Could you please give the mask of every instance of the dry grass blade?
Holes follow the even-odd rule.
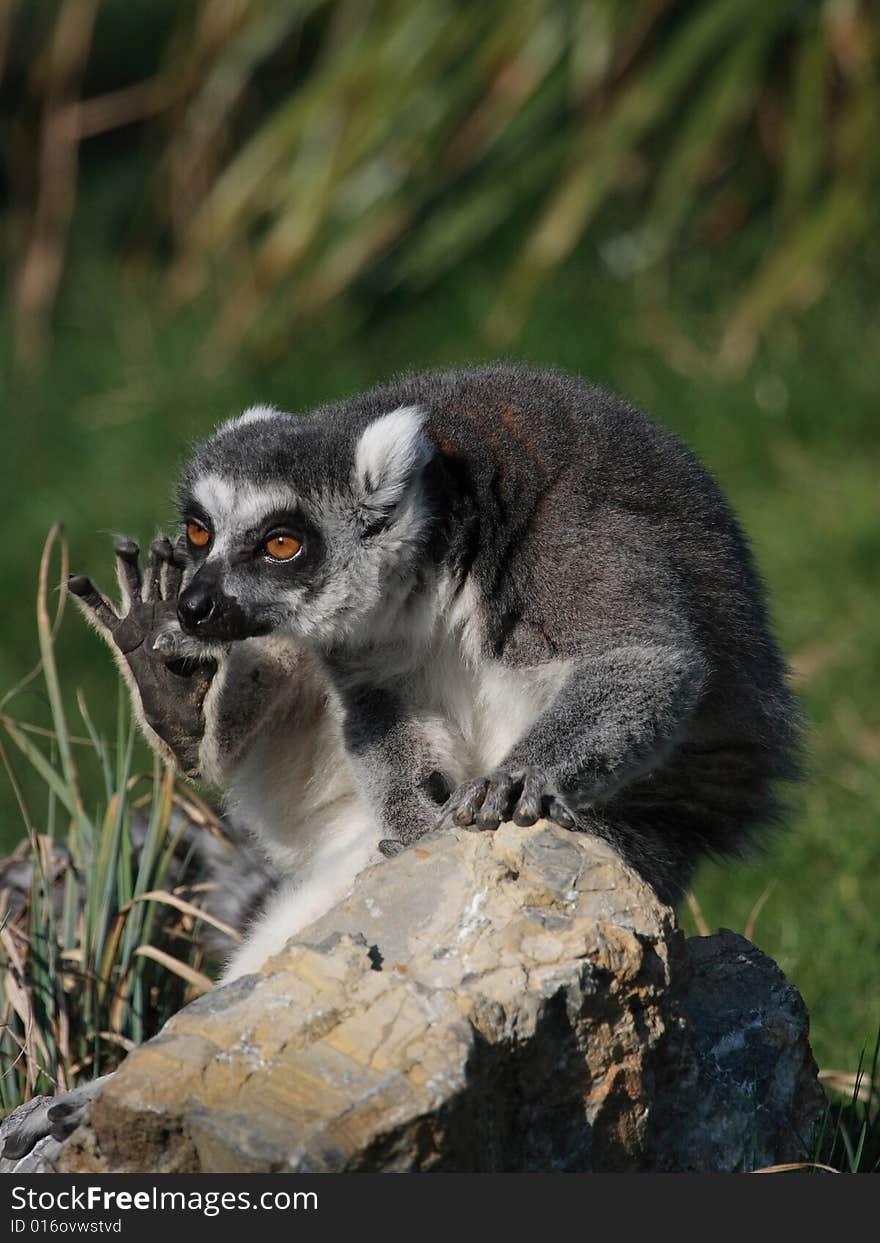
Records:
[[[743,934],[747,940],[753,940],[755,928],[760,914],[773,892],[776,886],[776,881],[771,881],[764,890],[753,905],[745,924]]]
[[[509,339],[517,330],[540,283],[571,253],[608,199],[618,188],[636,148],[676,105],[698,71],[712,58],[738,18],[754,14],[755,0],[723,0],[715,5],[696,8],[694,16],[665,44],[638,77],[623,84],[614,95],[607,117],[584,129],[574,155],[552,191],[498,299],[490,321],[490,331],[499,340]]]
[[[70,106],[72,114],[69,123],[80,141],[158,114],[170,108],[176,101],[179,91],[177,84],[162,76],[157,76],[119,90],[76,103]]]
[[[812,29],[806,31],[795,59],[788,117],[788,139],[783,156],[780,214],[784,220],[790,221],[808,200],[822,168],[825,131],[823,116],[830,70],[830,49],[821,21],[817,16]]]
[[[24,823],[28,838],[32,844],[36,842],[37,834],[25,800],[24,795],[8,756],[6,749],[0,740],[0,755],[9,780]],[[5,718],[0,716],[0,723],[7,725]]]
[[[711,930],[700,905],[696,897],[692,892],[688,892],[686,899],[689,908],[694,919],[695,924],[698,931],[701,936],[707,936],[711,935]]]
[[[842,1172],[830,1166],[820,1162],[793,1162],[764,1167],[749,1172],[753,1174],[772,1174],[813,1170],[818,1170],[831,1174],[837,1174]]]
[[[36,1022],[31,994],[25,986],[26,972],[24,963],[7,928],[0,930],[0,940],[12,969],[7,968],[4,979],[4,990],[8,1001],[24,1027],[23,1038],[19,1043],[24,1057],[29,1087],[33,1090],[43,1067],[49,1064],[49,1056],[44,1039]]]
[[[61,567],[59,613],[59,621],[62,614],[63,600],[66,596],[68,561],[67,547],[60,524],[55,523],[51,528],[43,549],[39,571],[37,601],[37,625],[43,673],[49,698],[61,765],[66,785],[73,795],[76,812],[82,812],[82,803],[79,793],[77,772],[71,749],[55,659],[53,642],[54,638],[53,629],[49,616],[47,600],[49,567],[54,543],[59,541],[61,549]]]
[[[188,788],[175,788],[173,795],[174,805],[180,808],[186,816],[196,824],[204,828],[215,837],[224,837],[216,810],[212,807],[193,790]]]
[[[172,907],[185,914],[209,924],[236,942],[241,942],[242,936],[235,928],[193,904],[168,891],[160,890],[150,890],[136,896],[128,906],[123,909],[123,914],[134,902],[156,901]]]
[[[57,742],[59,736],[55,730],[25,722],[0,712],[0,724],[5,725],[9,723],[19,730],[26,734],[31,734]],[[75,745],[92,746],[92,739],[75,735],[68,735],[69,741]]]
[[[0,698],[0,710],[43,671],[42,657],[26,675]],[[55,616],[50,629],[51,639],[57,636],[65,610],[68,592],[63,588],[59,593]],[[69,565],[66,540],[61,539],[61,566],[59,579],[62,589],[66,583]],[[59,524],[54,524],[50,531],[44,546],[43,557],[47,560],[48,552],[57,537],[61,537],[62,529]]]
[[[134,950],[136,956],[149,958],[159,963],[191,985],[200,994],[210,991],[214,988],[213,981],[207,976],[178,959],[152,945],[141,945]]]
[[[121,1036],[116,1031],[104,1030],[98,1033],[101,1039],[117,1046],[127,1052],[129,1052],[136,1047],[133,1041]]]
[[[46,758],[20,731],[7,720],[2,723],[9,736],[20,750],[24,754],[70,814],[73,822],[82,812],[82,807],[77,801],[77,791],[65,783],[62,775],[57,773]]]
[[[668,257],[675,238],[693,207],[694,201],[729,135],[754,103],[755,83],[760,72],[762,60],[770,51],[775,24],[779,22],[780,10],[767,7],[763,18],[745,38],[734,42],[703,91],[694,101],[679,129],[672,147],[657,174],[653,198],[646,211],[643,261],[648,264],[656,257]]]
[[[866,1075],[831,1069],[819,1071],[819,1081],[827,1088],[849,1098],[867,1104],[873,1101],[880,1105],[880,1087],[874,1085]]]

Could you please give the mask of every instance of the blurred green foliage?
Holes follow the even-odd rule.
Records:
[[[741,928],[771,881],[753,935],[801,987],[813,1014],[816,1053],[823,1064],[852,1070],[880,1022],[877,821],[880,804],[880,634],[877,395],[880,389],[880,249],[877,242],[878,10],[857,0],[691,3],[534,0],[515,6],[430,0],[391,3],[69,0],[7,8],[2,120],[8,298],[0,315],[0,413],[11,498],[2,518],[4,608],[0,620],[0,692],[15,683],[36,659],[33,602],[41,546],[53,519],[65,522],[74,565],[109,585],[111,530],[146,537],[171,518],[174,471],[189,442],[253,400],[299,410],[409,369],[511,355],[569,369],[619,390],[686,438],[720,479],[749,530],[810,719],[813,778],[796,797],[791,830],[749,866],[704,869],[696,893],[707,922]],[[115,672],[98,642],[70,615],[55,645],[72,721],[80,684],[100,732],[114,736]],[[73,107],[76,154],[71,198],[46,193],[52,153],[47,122]],[[95,20],[75,74],[55,38],[65,10],[84,21]],[[6,708],[23,721],[50,723],[35,684]],[[13,799],[0,789],[0,840],[9,846],[22,832]],[[44,816],[39,789],[24,784],[35,824]]]
[[[753,226],[753,244],[729,270],[701,334],[728,365],[743,365],[772,319],[815,298],[839,262],[870,236],[880,160],[879,12],[868,0],[678,0],[520,0],[515,11],[503,0],[474,5],[458,0],[201,0],[187,6],[90,0],[5,9],[9,58],[13,207],[37,209],[18,279],[19,330],[26,353],[38,339],[53,300],[51,266],[64,248],[72,147],[142,118],[148,119],[148,188],[140,223],[142,254],[170,249],[172,288],[182,300],[213,291],[213,343],[225,349],[254,338],[282,349],[286,333],[337,299],[365,291],[369,301],[431,287],[443,273],[459,269],[487,245],[506,248],[506,260],[483,329],[497,344],[514,340],[536,295],[582,243],[599,250],[613,270],[637,277],[645,307],[655,320],[666,312],[683,253],[721,249],[731,236]],[[41,107],[43,146],[27,151],[28,125]],[[22,170],[37,181],[32,194],[18,186]]]

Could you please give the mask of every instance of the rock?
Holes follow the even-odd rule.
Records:
[[[651,1116],[650,1161],[652,1168],[698,1172],[745,1170],[809,1157],[812,1151],[811,1133],[826,1104],[808,1041],[809,1019],[804,1002],[775,963],[742,936],[725,929],[712,936],[687,940],[685,987],[680,990],[681,1038],[676,1059],[671,1041],[670,1056]]]
[[[733,933],[685,943],[671,912],[604,843],[542,823],[528,829],[504,824],[497,832],[436,834],[365,874],[348,899],[298,937],[260,972],[204,996],[173,1018],[160,1035],[131,1054],[93,1102],[86,1121],[61,1148],[56,1167],[69,1172],[467,1171],[693,1169],[732,1170],[802,1155],[822,1100],[808,1043],[806,1012],[797,994],[770,960]]]
[[[52,1135],[48,1112],[53,1103],[53,1098],[42,1095],[33,1098],[7,1116],[0,1125],[0,1173],[53,1173],[61,1148],[61,1142]]]
[[[58,1161],[63,1144],[50,1134],[45,1134],[35,1142],[33,1147],[19,1158],[0,1158],[0,1174],[49,1174],[58,1172]]]

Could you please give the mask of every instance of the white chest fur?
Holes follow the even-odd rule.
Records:
[[[497,767],[556,697],[569,674],[569,661],[555,661],[532,668],[512,668],[483,657],[474,661],[458,635],[445,635],[432,645],[421,667],[413,674],[410,687],[415,719],[448,775],[455,782],[486,774]]]
[[[377,843],[382,834],[370,806],[361,798],[344,754],[341,730],[336,714],[331,711],[304,738],[294,719],[280,722],[269,737],[260,739],[236,776],[228,797],[245,821],[259,835],[284,876],[288,878],[229,965],[226,980],[256,969],[269,954],[279,951],[288,938],[344,897],[363,868],[378,860]],[[531,669],[513,669],[475,654],[466,626],[439,630],[406,680],[406,710],[411,725],[422,734],[427,758],[453,785],[492,772],[556,697],[570,672],[568,661],[550,662]]]

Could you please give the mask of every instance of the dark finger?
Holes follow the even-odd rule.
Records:
[[[84,608],[93,615],[94,619],[103,627],[112,631],[119,622],[119,618],[112,606],[95,585],[89,577],[81,575],[71,575],[68,580],[67,586],[70,593],[76,597]]]
[[[161,572],[160,591],[163,600],[174,600],[178,595],[186,562],[178,547],[173,547],[167,538],[161,537],[154,542],[154,546],[163,563]]]
[[[488,780],[481,780],[476,782],[465,792],[452,816],[455,823],[462,827],[469,827],[474,823],[477,812],[482,805],[488,786]]]
[[[507,815],[510,804],[513,787],[513,781],[511,776],[507,773],[498,775],[491,781],[481,807],[476,815],[476,823],[479,828],[491,830],[496,829]]]
[[[469,827],[474,824],[476,813],[482,805],[488,785],[488,779],[479,779],[458,789],[442,810],[438,822],[438,828],[448,828],[452,826]]]
[[[140,599],[142,580],[139,561],[140,550],[138,544],[133,540],[127,537],[117,537],[114,541],[114,551],[116,555],[116,567],[117,577],[124,601],[126,606],[130,605],[131,601]]]
[[[523,789],[512,817],[514,822],[520,826],[527,826],[532,825],[540,818],[545,785],[543,774],[536,772],[527,771],[523,783]]]
[[[550,803],[547,813],[547,818],[565,829],[572,830],[576,828],[576,822],[573,816],[567,807],[558,798],[553,798]]]
[[[146,603],[155,602],[160,596],[160,587],[163,567],[165,563],[165,547],[168,543],[167,538],[163,536],[154,540],[150,546],[147,569],[142,599]]]

